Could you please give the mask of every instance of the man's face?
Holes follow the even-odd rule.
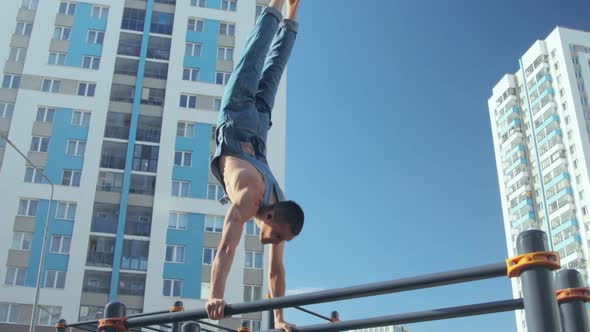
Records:
[[[285,223],[277,222],[273,219],[275,214],[272,211],[267,213],[266,217],[263,221],[260,226],[260,242],[263,244],[278,244],[283,241],[290,241],[295,237],[291,231],[290,226]]]

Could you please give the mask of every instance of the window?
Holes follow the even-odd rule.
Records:
[[[219,112],[221,110],[221,106],[222,100],[221,98],[214,98],[213,105],[213,110],[217,112]]]
[[[39,325],[54,326],[58,321],[61,315],[61,307],[44,305],[40,306],[40,310],[38,312],[39,318],[38,323]]]
[[[215,248],[204,248],[203,251],[203,257],[202,264],[205,265],[212,265],[213,262],[217,252],[217,249]]]
[[[231,73],[225,72],[216,72],[216,84],[222,85],[226,85],[230,77]]]
[[[201,287],[200,298],[204,300],[208,300],[209,299],[210,287],[210,282],[201,282]]]
[[[0,303],[0,322],[13,323],[24,324],[28,324],[30,321],[30,313],[25,310],[24,306],[20,304],[10,303]]]
[[[262,260],[263,254],[262,252],[246,251],[245,254],[245,268],[249,268],[262,269]]]
[[[224,191],[221,185],[215,184],[208,184],[207,191],[207,199],[213,200],[217,200],[221,199],[224,195]]]
[[[80,185],[81,172],[79,171],[68,170],[64,170],[62,176],[62,180],[61,184],[65,186],[77,187],[81,186]]]
[[[65,53],[54,52],[50,52],[49,55],[48,64],[53,65],[65,65],[66,55]]]
[[[220,23],[220,35],[231,36],[235,36],[235,24],[227,23]]]
[[[58,40],[69,40],[70,38],[71,32],[71,28],[68,27],[56,26],[54,30],[53,39]]]
[[[12,103],[8,103],[0,102],[0,118],[11,118],[14,111],[14,104]]]
[[[138,31],[144,31],[145,19],[146,14],[145,10],[125,7],[124,9],[122,22],[121,27],[122,29]]]
[[[166,253],[165,262],[172,263],[184,263],[185,257],[185,247],[180,245],[167,245],[166,248]]]
[[[41,90],[44,92],[59,93],[60,91],[61,82],[60,80],[50,79],[44,79],[43,81]]]
[[[242,320],[241,322],[241,326],[249,328],[250,331],[260,331],[260,327],[261,321],[259,320]],[[378,331],[381,332],[385,332],[383,331]]]
[[[69,254],[70,249],[71,237],[69,236],[57,235],[53,235],[51,239],[50,253],[67,254]]]
[[[25,175],[24,178],[24,182],[31,183],[42,183],[44,169],[42,168],[26,167]]]
[[[98,70],[100,65],[100,57],[90,56],[84,56],[83,59],[82,64],[82,68],[84,68]]]
[[[77,205],[76,203],[68,202],[59,202],[57,203],[56,214],[56,219],[70,220],[74,220],[75,218],[76,213]]]
[[[33,27],[31,23],[23,22],[17,22],[16,28],[15,30],[15,34],[20,35],[30,36],[32,31],[32,27]]]
[[[262,13],[264,9],[264,6],[262,5],[258,5],[257,3],[256,8],[255,17],[258,18]]]
[[[60,14],[67,15],[74,15],[76,7],[76,5],[75,3],[67,2],[63,2],[63,0],[60,4],[59,11]]]
[[[109,9],[106,7],[97,6],[93,6],[91,14],[91,17],[95,19],[106,19],[108,16]]]
[[[261,286],[255,285],[244,285],[244,299],[243,297],[244,302],[247,302],[259,300],[262,298],[262,291]]]
[[[205,218],[205,232],[210,232],[221,233],[223,229],[224,220],[224,216],[218,216],[206,215]]]
[[[19,204],[17,215],[22,216],[35,217],[37,212],[38,200],[28,199],[20,199]]]
[[[254,220],[249,220],[246,224],[246,235],[250,235],[257,236],[260,234],[260,230],[255,223]]]
[[[184,122],[178,122],[177,127],[177,136],[182,137],[194,137],[195,130],[195,126],[194,123]]]
[[[581,104],[584,105],[588,105],[588,101],[587,97],[581,97]]]
[[[90,112],[76,111],[72,112],[72,117],[71,124],[75,126],[88,127],[90,122],[91,114]]]
[[[58,288],[62,289],[65,287],[65,283],[66,271],[51,270],[47,270],[46,273],[46,277],[44,287],[47,288]]]
[[[35,136],[33,136],[31,142],[30,151],[33,152],[47,152],[48,150],[49,141],[49,137]]]
[[[193,56],[191,57],[201,56],[202,52],[202,44],[196,43],[187,42],[185,48],[185,56]]]
[[[39,0],[23,0],[21,8],[22,8],[30,10],[36,10],[38,5]]]
[[[218,47],[217,57],[220,61],[221,60],[233,61],[233,48],[227,47]]]
[[[5,283],[6,285],[15,286],[23,286],[25,285],[26,273],[27,268],[11,267],[7,267],[7,269],[5,279]]]
[[[191,0],[191,6],[206,7],[206,0]]]
[[[222,10],[231,11],[235,12],[237,8],[237,0],[222,0],[221,3],[221,8]]]
[[[192,81],[198,81],[199,79],[200,70],[197,68],[191,68],[185,67],[183,70],[183,80]]]
[[[31,249],[32,237],[32,233],[24,232],[14,232],[13,237],[11,249],[16,250],[28,251]]]
[[[186,181],[179,181],[173,180],[172,183],[172,196],[179,197],[187,197],[189,196],[190,186],[190,182]]]
[[[25,48],[15,47],[11,47],[10,50],[9,57],[9,61],[12,61],[20,63],[24,63],[26,55],[27,49]]]
[[[175,154],[174,162],[174,166],[187,167],[191,167],[192,163],[192,152],[186,151],[176,151]]]
[[[83,157],[85,152],[86,146],[86,141],[74,140],[68,140],[67,142],[66,155],[76,156],[79,157]]]
[[[54,108],[40,107],[39,106],[36,116],[36,122],[52,123],[53,121],[55,110]]]
[[[163,286],[163,295],[165,296],[176,297],[180,297],[182,293],[182,285],[183,281],[182,280],[174,279],[164,279]]]
[[[104,31],[93,30],[89,30],[87,34],[87,37],[86,42],[90,44],[97,44],[102,45],[104,41]]]
[[[172,229],[185,230],[187,229],[188,219],[188,214],[175,212],[171,212],[169,216],[169,219],[168,228]]]
[[[96,94],[95,93],[96,84],[92,83],[88,83],[83,82],[79,83],[77,94],[79,96],[85,96],[92,97]]]
[[[183,108],[187,108],[196,109],[197,107],[197,96],[193,95],[189,95],[181,94],[180,97],[180,101],[179,106]]]
[[[199,19],[189,18],[188,21],[187,29],[190,31],[203,32],[204,30],[204,21]]]
[[[2,88],[18,89],[20,85],[21,75],[7,74],[5,74],[3,80],[2,84]]]

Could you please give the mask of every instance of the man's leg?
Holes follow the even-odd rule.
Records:
[[[286,17],[281,23],[268,55],[265,60],[264,67],[256,95],[256,106],[259,111],[270,113],[274,105],[275,96],[283,73],[295,43],[298,29],[298,24],[296,20],[298,5],[298,0],[288,0],[288,8]]]
[[[228,105],[235,110],[239,109],[241,105],[250,102],[254,102],[260,76],[263,66],[265,58],[282,17],[281,10],[285,0],[271,0],[269,5],[258,19],[256,25],[250,32],[241,58],[229,79],[224,94],[223,101],[221,107],[225,109]]]

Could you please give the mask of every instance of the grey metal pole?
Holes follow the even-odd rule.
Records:
[[[584,301],[580,297],[572,296],[572,298],[560,300],[558,295],[559,310],[561,318],[561,324],[563,332],[590,332],[590,327],[588,313],[586,309]],[[571,269],[565,269],[558,272],[556,276],[556,287],[558,291],[568,292],[568,288],[570,293],[575,292],[577,288],[581,294],[587,296],[588,289],[582,289],[585,287],[582,275],[577,270]]]
[[[528,330],[538,332],[555,332],[560,331],[560,327],[557,303],[555,293],[553,274],[550,268],[542,266],[531,266],[523,269],[520,274],[525,310],[526,322]],[[527,230],[518,235],[516,248],[518,255],[521,255],[536,252],[543,252],[548,250],[548,246],[546,234],[542,231],[538,230]]]
[[[187,322],[182,325],[182,329],[181,332],[200,332],[201,329],[199,324],[194,322]]]
[[[170,312],[175,312],[182,311],[184,310],[183,303],[182,301],[176,301],[175,303],[174,301],[174,305],[170,310]],[[173,322],[172,325],[171,332],[180,332],[181,330],[181,323],[179,322]]]
[[[39,294],[45,256],[45,251],[50,217],[54,194],[54,184],[45,174],[42,168],[41,168],[36,165],[10,140],[7,135],[0,135],[3,139],[19,153],[32,167],[41,172],[42,177],[50,184],[51,191],[50,194],[50,199],[48,203],[47,214],[45,222],[42,244],[41,251],[41,255],[37,273],[37,277],[36,281],[34,303],[33,305],[31,319],[29,327],[29,332],[35,332],[37,322]]]
[[[224,312],[226,316],[260,311],[326,302],[385,294],[451,284],[498,277],[506,277],[506,262],[499,263],[445,272],[374,283],[349,287],[295,295],[265,299],[249,302],[226,305]],[[204,319],[208,317],[207,313],[204,308],[142,317],[129,318],[125,325],[129,328],[154,325],[182,321]]]
[[[414,323],[478,315],[517,310],[524,308],[523,299],[512,299],[510,300],[500,301],[470,305],[445,308],[409,313],[347,321],[343,321],[291,328],[295,332],[334,332],[384,326]],[[282,332],[284,331],[275,329],[265,332]],[[537,331],[529,330],[533,332]]]
[[[104,319],[122,318],[126,316],[126,308],[124,304],[119,302],[110,302],[106,304],[104,314]],[[118,332],[121,330],[114,327],[110,324],[105,327],[101,327],[99,324],[99,331],[108,332]],[[120,323],[123,324],[123,322]]]

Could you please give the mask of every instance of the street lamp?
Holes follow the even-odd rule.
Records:
[[[37,311],[40,288],[41,279],[45,257],[45,252],[50,216],[51,206],[53,202],[54,188],[54,184],[44,173],[43,169],[37,166],[23,153],[22,153],[8,137],[7,134],[0,134],[0,136],[22,156],[32,167],[41,172],[42,177],[50,184],[51,188],[50,198],[48,205],[44,231],[42,244],[41,251],[41,255],[37,274],[36,287],[33,307],[31,320],[29,328],[29,332],[35,332],[36,323],[37,317]]]

